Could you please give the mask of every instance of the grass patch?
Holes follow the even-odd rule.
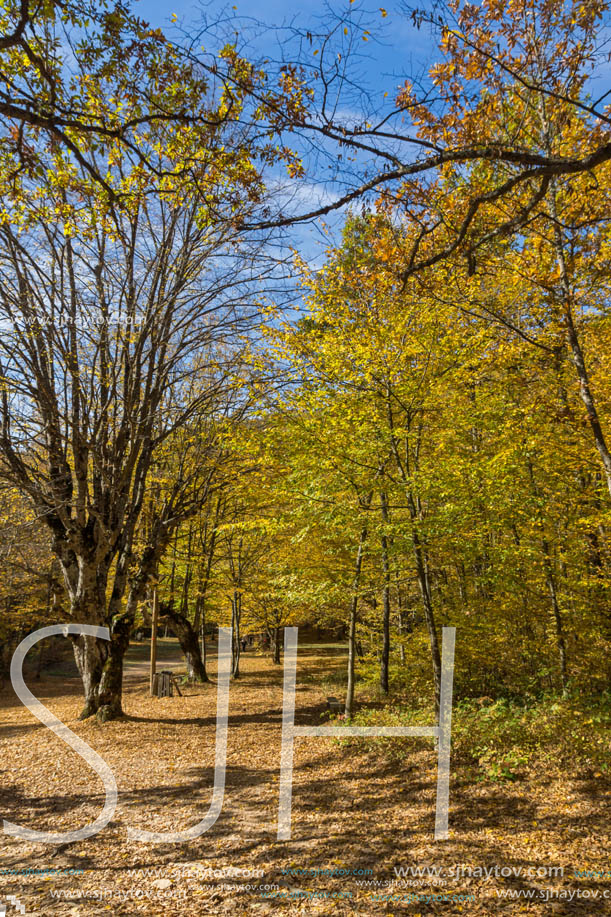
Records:
[[[535,768],[546,772],[563,768],[585,777],[611,776],[611,695],[606,693],[598,697],[570,697],[544,696],[526,705],[504,697],[486,705],[471,699],[458,702],[453,709],[452,738],[452,766],[467,768],[472,779],[495,782],[514,781]],[[432,705],[418,707],[384,708],[358,711],[351,721],[352,725],[414,726],[435,724],[436,718]],[[432,740],[419,738],[378,738],[372,739],[348,737],[340,740],[344,744],[373,749],[395,761],[402,761],[419,748],[430,747]]]

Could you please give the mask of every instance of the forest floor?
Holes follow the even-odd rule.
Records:
[[[434,842],[436,757],[431,740],[404,740],[414,746],[399,766],[382,749],[326,738],[299,738],[295,743],[291,840],[276,840],[282,705],[282,670],[265,657],[248,651],[242,658],[242,676],[231,685],[226,789],[222,813],[211,829],[195,840],[179,844],[146,844],[127,840],[128,826],[159,831],[181,830],[201,820],[212,798],[215,748],[216,684],[184,687],[184,697],[150,698],[142,651],[135,649],[126,673],[123,720],[99,726],[94,720],[78,722],[82,701],[79,679],[46,675],[31,687],[44,704],[106,760],[116,776],[120,798],[111,824],[89,839],[60,848],[4,836],[0,837],[0,913],[17,914],[11,894],[25,906],[25,915],[227,915],[474,914],[611,914],[611,788],[606,778],[567,773],[566,768],[533,769],[510,783],[481,781],[460,764],[452,767],[449,840]],[[0,694],[0,813],[4,819],[39,830],[67,831],[95,820],[105,802],[101,782],[85,762],[31,715],[6,684]],[[325,673],[344,662],[333,648],[300,647],[296,698],[297,724],[320,724],[326,707]],[[160,667],[173,659],[169,648]]]

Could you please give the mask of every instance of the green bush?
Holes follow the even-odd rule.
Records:
[[[452,729],[452,755],[453,769],[462,768],[473,771],[473,778],[488,781],[514,781],[531,770],[544,768],[547,774],[558,768],[571,769],[583,777],[611,774],[610,754],[611,740],[611,696],[607,693],[597,698],[575,696],[566,698],[551,695],[530,701],[502,698],[487,705],[472,699],[462,701],[454,706]],[[350,725],[414,726],[435,724],[435,716],[432,705],[417,707],[390,707],[356,712]],[[347,745],[374,751],[396,761],[401,761],[420,748],[431,748],[431,740],[423,738],[366,738],[349,737],[338,740]]]

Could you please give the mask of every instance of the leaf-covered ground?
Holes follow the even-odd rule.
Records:
[[[111,765],[119,787],[119,803],[112,823],[96,836],[62,849],[1,837],[0,902],[15,894],[31,915],[354,914],[611,914],[611,791],[607,779],[549,767],[543,772],[535,768],[513,782],[481,782],[457,762],[452,771],[449,841],[433,842],[436,765],[434,749],[422,739],[399,765],[380,748],[343,744],[332,739],[296,739],[291,840],[276,840],[283,672],[266,658],[247,651],[242,660],[242,677],[232,684],[226,790],[222,813],[212,829],[196,840],[176,846],[128,842],[127,826],[163,831],[184,829],[202,819],[211,799],[215,748],[216,684],[186,687],[184,697],[150,699],[145,671],[136,663],[129,667],[125,695],[126,719],[101,726],[76,720],[82,704],[79,680],[47,676],[32,687],[41,700]],[[66,831],[92,821],[100,812],[104,797],[101,783],[86,763],[29,714],[6,685],[0,696],[1,791],[0,812],[4,819],[39,830]],[[300,651],[296,722],[320,724],[326,695],[320,684],[334,658]],[[415,872],[400,879],[395,870],[411,867]],[[436,880],[416,872],[441,869]],[[532,898],[503,896],[517,891],[534,894]],[[543,876],[543,867],[556,869],[556,875]]]

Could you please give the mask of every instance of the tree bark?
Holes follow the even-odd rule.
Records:
[[[207,675],[203,664],[197,631],[186,617],[172,608],[170,603],[163,605],[161,616],[171,623],[177,637],[186,661],[188,678],[193,681],[202,682],[207,681]]]
[[[567,344],[578,382],[580,397],[585,408],[593,438],[603,466],[608,490],[611,496],[611,455],[601,423],[591,386],[585,359],[574,320],[573,305],[573,294],[566,261],[564,244],[557,214],[555,187],[553,183],[550,198],[551,211],[554,222],[554,242],[558,266],[560,271],[561,285],[564,302],[564,326]]]
[[[272,645],[273,653],[272,652],[273,663],[280,666],[281,660],[281,639],[280,634],[281,630],[280,627],[274,627],[273,632],[273,636],[271,640]]]
[[[384,576],[383,593],[383,631],[380,664],[380,689],[385,694],[389,694],[389,669],[390,647],[390,594],[391,580],[387,533],[383,527],[381,536],[382,560]],[[383,526],[387,526],[389,519],[387,497],[385,493],[380,492],[380,503]]]
[[[435,703],[437,712],[439,712],[441,685],[441,659],[438,636],[436,630],[435,617],[429,582],[427,560],[419,534],[415,526],[414,520],[412,520],[412,541],[418,581],[429,639],[435,688]]]
[[[556,643],[558,654],[562,692],[565,697],[568,691],[567,656],[563,622],[558,597],[549,544],[544,532],[543,520],[539,509],[537,515],[537,522],[541,535],[541,543],[547,588],[550,594],[552,615],[554,623]],[[528,468],[532,491],[535,497],[540,498],[540,492],[535,478],[533,464],[529,457],[528,462]]]
[[[82,635],[69,637],[72,642],[75,661],[82,681],[85,698],[85,703],[78,719],[85,719],[97,713],[98,707],[98,700],[97,693],[106,659],[108,654],[108,650],[106,642],[95,637]]]
[[[108,648],[108,654],[102,670],[100,681],[97,690],[97,705],[96,716],[100,723],[123,716],[122,701],[123,661],[128,647],[132,620],[130,615],[126,614],[116,618],[111,629],[111,638]]]
[[[129,645],[131,618],[126,615],[115,617],[111,626],[111,641],[105,641],[94,637],[84,636],[71,637],[76,664],[83,684],[85,703],[78,719],[85,719],[94,715],[102,722],[123,716],[122,700],[123,662],[125,653]]]
[[[395,434],[395,427],[389,389],[387,400],[387,412],[391,434],[391,444],[399,472],[404,485],[409,510],[411,525],[411,537],[417,577],[429,639],[435,690],[435,704],[437,713],[439,713],[441,686],[441,657],[436,627],[434,610],[430,586],[426,550],[419,531],[422,514],[419,498],[414,496],[411,480],[411,470],[412,462],[410,454],[409,432],[411,425],[411,414],[406,417],[408,434],[404,439],[404,459],[400,456],[398,440]],[[421,439],[422,424],[417,432],[413,461],[417,467]]]
[[[356,650],[356,636],[359,590],[360,581],[364,551],[368,532],[368,528],[365,524],[361,531],[358,545],[353,582],[353,592],[351,601],[349,622],[348,647],[347,688],[345,706],[345,716],[348,720],[352,716],[354,707],[355,664]],[[363,507],[368,510],[374,492],[370,492],[365,499]]]
[[[565,315],[566,334],[571,356],[571,360],[575,368],[578,380],[580,397],[585,407],[593,438],[603,466],[608,490],[611,496],[611,456],[602,427],[590,384],[589,377],[579,337],[575,327],[572,312],[567,304]]]
[[[205,595],[199,595],[196,605],[196,616],[195,620],[199,626],[194,626],[195,630],[199,629],[200,641],[199,639],[201,666],[199,681],[204,682],[210,681],[207,674],[207,659],[206,628]]]
[[[241,675],[239,670],[241,649],[240,638],[241,596],[237,590],[234,590],[232,601],[232,628],[233,632],[232,647],[233,651],[232,668],[232,677],[237,678]]]
[[[568,690],[567,659],[566,644],[564,634],[563,622],[558,599],[555,578],[553,572],[548,542],[544,537],[542,543],[547,584],[550,595],[551,601],[559,663],[561,685],[563,696],[567,696]]]

